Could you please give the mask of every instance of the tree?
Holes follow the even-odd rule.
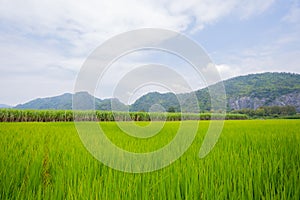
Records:
[[[265,115],[265,111],[264,108],[258,108],[255,112],[256,115],[259,116],[264,116]]]
[[[176,112],[175,108],[172,106],[168,108],[167,112],[174,112],[172,113]]]

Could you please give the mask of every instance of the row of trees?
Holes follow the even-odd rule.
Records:
[[[289,106],[267,106],[261,107],[255,110],[251,109],[244,109],[232,111],[232,113],[245,114],[249,116],[250,117],[268,117],[287,116],[291,116],[296,114],[297,112],[295,107],[291,106],[287,105]]]
[[[132,121],[169,121],[192,120],[200,120],[223,119],[246,119],[248,118],[246,114],[224,114],[198,113],[166,113],[128,112],[130,113],[124,112],[98,111],[82,111],[62,110],[24,110],[4,109],[0,109],[0,122],[55,122],[60,121],[65,122],[77,120],[75,121]]]

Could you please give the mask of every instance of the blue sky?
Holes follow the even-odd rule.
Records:
[[[14,0],[1,0],[0,5],[0,103],[12,105],[25,102],[38,97],[54,96],[67,92],[72,92],[77,73],[88,55],[98,46],[106,40],[118,34],[135,29],[148,27],[169,29],[183,33],[197,42],[202,46],[215,64],[222,78],[225,79],[239,75],[272,71],[282,71],[300,73],[300,0],[226,0],[199,0],[173,1],[165,0],[159,1],[141,0],[117,1],[73,1],[69,0],[61,1],[56,0],[43,2],[31,0],[24,1]],[[124,61],[123,66],[134,64],[151,62],[152,57],[138,54]],[[154,56],[155,61],[170,59],[158,56]]]

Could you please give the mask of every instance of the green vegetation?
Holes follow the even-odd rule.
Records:
[[[230,98],[231,99],[236,99],[242,97],[249,97],[253,101],[255,97],[259,99],[266,98],[262,106],[269,106],[271,102],[275,99],[287,94],[292,93],[300,93],[300,74],[284,73],[263,73],[261,74],[252,74],[244,76],[235,77],[228,80],[223,81],[225,88],[228,102]],[[169,93],[162,94],[155,92],[149,93],[143,96],[134,103],[131,107],[131,111],[136,111],[141,110],[148,111],[150,107],[156,103],[160,104],[166,108],[174,107],[178,111],[180,110],[180,106],[175,94]],[[201,111],[210,111],[211,109],[210,95],[209,94],[208,88],[204,88],[195,92],[196,95],[199,101],[198,103]],[[186,103],[183,105],[185,109],[190,111],[194,110],[195,106],[189,100],[191,93],[186,93],[184,94],[178,94],[179,97],[186,100]],[[220,83],[211,86],[211,91],[218,87]],[[299,102],[299,99],[292,99],[293,102]],[[228,104],[228,110],[232,109]],[[294,106],[299,104],[292,103]],[[298,105],[297,109],[300,109]]]
[[[297,112],[296,111],[295,107],[291,106],[263,106],[265,107],[261,107],[255,110],[251,109],[247,109],[235,110],[231,112],[234,113],[245,114],[248,116],[252,118],[259,118],[263,117],[270,118],[283,118],[281,117],[287,118],[291,118],[296,117]]]
[[[160,121],[165,119],[167,121],[193,120],[198,120],[223,119],[221,118],[230,119],[248,119],[247,115],[243,114],[220,114],[202,113],[198,114],[194,113],[158,113],[136,112],[130,112],[129,114],[125,112],[98,111],[97,111],[75,111],[76,119],[78,121],[127,121],[131,120],[136,121]],[[63,122],[74,121],[73,110],[24,110],[4,109],[0,109],[0,122],[57,122],[61,121]]]
[[[141,97],[133,103],[130,107],[130,111],[137,111],[141,110],[145,111],[149,111],[152,105],[156,104],[160,104],[163,107],[167,109],[168,109],[172,108],[173,110],[178,112],[180,107],[180,105],[176,96],[174,93],[166,93],[162,94],[157,92],[151,92]]]
[[[300,119],[300,114],[295,114],[297,115],[287,116],[279,117],[282,119]]]
[[[247,96],[261,98],[265,98],[274,99],[279,96],[287,94],[293,92],[300,92],[300,75],[291,73],[263,73],[261,74],[253,74],[242,76],[237,77],[224,81],[224,83],[226,90],[227,96],[230,97]]]
[[[300,199],[300,120],[245,120],[243,121],[226,121],[221,137],[215,147],[209,155],[201,160],[197,155],[210,121],[200,121],[200,128],[194,142],[185,154],[171,165],[155,172],[140,174],[133,174],[117,171],[105,166],[92,157],[83,146],[72,122],[59,123],[0,123],[0,199]],[[130,151],[145,152],[152,151],[165,145],[174,137],[180,122],[166,122],[160,133],[154,138],[145,139],[141,140],[127,136],[118,128],[115,122],[100,122],[101,126],[111,140],[117,145]],[[141,125],[146,122],[136,122]]]

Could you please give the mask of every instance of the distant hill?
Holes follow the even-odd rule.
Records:
[[[72,109],[72,94],[68,93],[66,93],[64,94],[59,96],[44,98],[39,98],[28,102],[23,104],[20,104],[14,107],[14,108],[19,109],[38,109],[36,110],[43,109],[54,109],[58,110],[63,109]]]
[[[40,110],[44,109],[57,110],[71,110],[72,108],[72,94],[68,93],[65,93],[65,94],[53,97],[43,98],[39,98],[28,102],[24,104],[20,104],[14,107],[16,109],[35,109]],[[106,99],[102,100],[97,98],[95,98],[89,94],[86,92],[80,92],[75,95],[79,95],[80,99],[84,99],[80,103],[84,104],[84,102],[88,101],[92,101],[95,99],[95,108],[98,110],[111,110],[111,103],[113,103],[114,107],[114,109],[120,111],[125,111],[127,108],[128,110],[127,106],[122,103],[117,99]],[[85,105],[78,105],[83,109],[84,109]]]
[[[0,104],[0,108],[10,108],[13,107],[5,104]]]
[[[227,96],[227,104],[228,110],[236,110],[245,108],[256,109],[262,106],[282,106],[289,105],[293,106],[300,112],[300,74],[284,73],[262,73],[260,74],[252,74],[233,78],[223,81]],[[185,111],[189,112],[193,112],[194,107],[197,103],[189,100],[192,94],[190,93],[180,94],[176,95],[172,93],[166,93],[162,94],[157,92],[151,92],[137,99],[130,107],[130,111],[148,111],[152,109],[154,104],[159,104],[164,107],[166,111],[170,110],[175,111],[180,111],[180,107],[177,98],[178,97],[185,100],[184,102]],[[62,95],[54,97],[36,99],[27,103],[18,105],[13,108],[20,109],[72,109],[72,94],[67,93]],[[111,102],[113,102],[115,110],[123,111],[129,108],[117,99],[106,99],[102,100],[95,97],[95,105],[97,110],[111,110]],[[210,97],[208,91],[208,87],[194,92],[196,93],[200,110],[210,110]],[[85,92],[83,92],[78,94],[88,101],[92,101],[94,97]],[[220,83],[210,86],[213,88],[217,87]],[[83,104],[81,108],[85,108]]]

